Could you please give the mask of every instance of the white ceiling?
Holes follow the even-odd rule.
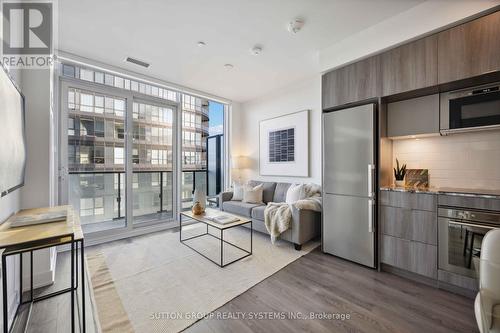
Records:
[[[59,49],[80,56],[151,76],[163,80],[240,102],[254,99],[319,72],[318,52],[358,32],[422,3],[424,0],[175,0],[105,0],[61,0],[59,4]],[[306,23],[302,31],[295,35],[290,34],[286,28],[288,22],[296,16],[303,17]],[[147,69],[123,62],[128,55],[151,63],[151,67]],[[256,43],[263,46],[263,53],[254,57],[249,51]],[[223,68],[226,63],[233,63],[234,67],[231,71]],[[200,48],[196,45],[201,39],[208,45]]]

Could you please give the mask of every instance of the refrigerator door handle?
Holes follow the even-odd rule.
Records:
[[[368,196],[369,198],[373,198],[374,197],[373,184],[373,176],[375,168],[376,167],[372,164],[368,164]]]
[[[373,233],[373,202],[375,202],[371,199],[369,199],[368,202],[368,231],[369,233]]]

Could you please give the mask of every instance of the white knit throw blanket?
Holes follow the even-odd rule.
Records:
[[[267,230],[271,237],[271,241],[273,244],[281,234],[290,228],[292,217],[292,205],[285,203],[277,203],[271,202],[267,204],[264,212],[265,224]],[[305,198],[294,203],[293,206],[298,209],[306,209],[316,211],[321,211],[322,208],[321,203],[321,187],[315,184],[307,184],[305,187]]]

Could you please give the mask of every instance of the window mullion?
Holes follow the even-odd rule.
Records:
[[[134,101],[133,94],[129,93],[131,94],[127,94],[126,103],[126,115],[125,113],[126,124],[125,147],[126,145],[125,154],[126,158],[125,159],[126,163],[125,167],[126,175],[126,217],[127,229],[131,230],[133,227],[133,167],[132,159],[133,155],[133,106]]]

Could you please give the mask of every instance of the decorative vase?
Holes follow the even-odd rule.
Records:
[[[198,202],[201,206],[203,210],[204,211],[205,211],[206,205],[206,196],[205,191],[204,191],[200,189],[195,189],[193,196],[193,203],[194,203]]]
[[[204,211],[204,209],[200,203],[201,202],[195,202],[193,206],[192,207],[192,213],[195,215],[201,215]]]
[[[395,183],[396,187],[404,187],[405,185],[405,184],[404,180],[396,180]]]

